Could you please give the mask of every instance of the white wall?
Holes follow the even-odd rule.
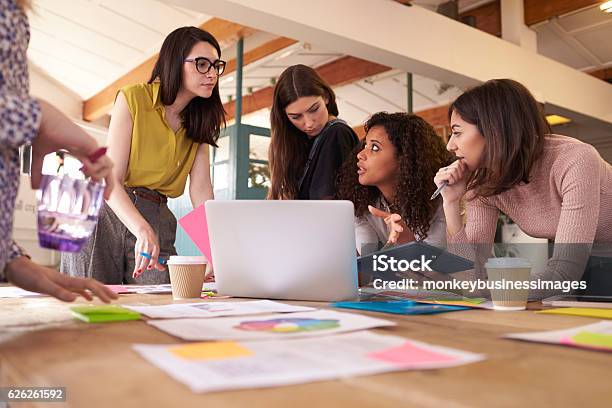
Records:
[[[29,62],[30,84],[30,93],[34,96],[43,99],[52,104],[65,114],[71,118],[79,120],[82,118],[82,113],[83,101],[78,95],[67,88],[59,82],[50,77],[41,68]]]
[[[567,125],[553,127],[553,131],[556,133],[577,138],[594,146],[605,161],[612,164],[612,128],[607,132],[587,126],[583,124],[572,123]]]
[[[576,138],[592,145],[596,148],[604,160],[612,164],[612,124],[607,122],[597,120],[586,115],[582,115],[572,111],[551,107],[547,105],[545,109],[546,114],[553,113],[572,119],[571,123],[555,126],[552,129],[553,133],[564,135]],[[611,86],[609,85],[604,83],[604,85]]]

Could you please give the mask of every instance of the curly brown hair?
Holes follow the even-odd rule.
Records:
[[[399,171],[397,175],[398,179],[395,201],[389,205],[392,212],[400,214],[414,234],[425,240],[432,219],[440,203],[441,196],[431,202],[430,197],[435,190],[434,177],[439,169],[451,163],[453,157],[446,149],[444,142],[435,132],[432,126],[418,116],[401,112],[395,113],[380,112],[371,116],[364,125],[366,133],[375,126],[382,126],[395,148]],[[361,185],[358,180],[357,167],[357,153],[364,148],[365,138],[351,154],[340,170],[337,181],[338,185],[337,198],[352,201],[355,207],[355,216],[361,217],[368,213],[368,205],[374,205],[382,195],[378,187]]]

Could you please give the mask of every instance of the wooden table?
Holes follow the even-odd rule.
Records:
[[[0,382],[2,386],[67,386],[67,403],[46,403],[52,407],[223,407],[356,407],[507,407],[516,406],[553,407],[581,407],[612,406],[612,354],[501,339],[500,335],[516,332],[561,329],[596,322],[591,318],[536,314],[532,311],[504,312],[473,310],[425,316],[407,316],[351,311],[397,321],[397,327],[374,330],[379,333],[391,334],[486,355],[485,361],[449,369],[401,372],[274,388],[196,394],[139,356],[130,346],[135,343],[179,343],[177,339],[139,321],[104,324],[88,324],[76,321],[70,316],[69,305],[44,296],[43,298],[0,299]],[[172,302],[171,295],[132,295],[121,295],[118,303],[166,304]],[[325,308],[324,303],[288,302]],[[40,403],[31,406],[46,406]]]

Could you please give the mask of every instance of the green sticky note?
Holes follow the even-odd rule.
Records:
[[[465,296],[462,300],[462,301],[474,304],[480,304],[486,301],[486,299],[482,298],[465,298]]]
[[[584,331],[585,332],[580,332],[572,337],[572,339],[576,344],[586,346],[612,350],[612,334],[606,334],[590,332]]]
[[[77,306],[71,307],[72,313],[74,317],[89,323],[98,323],[136,320],[140,319],[140,313],[119,306],[111,305],[103,305],[101,306]]]

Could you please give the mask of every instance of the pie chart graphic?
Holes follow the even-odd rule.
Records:
[[[250,321],[241,322],[236,328],[241,330],[262,332],[281,333],[286,333],[307,332],[332,329],[340,327],[339,321],[332,319],[326,320],[310,318],[284,318],[280,319],[277,319]]]

